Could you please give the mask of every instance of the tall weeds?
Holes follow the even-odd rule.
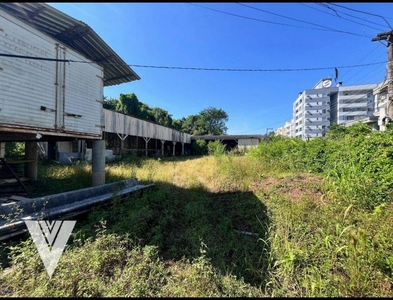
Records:
[[[212,155],[197,157],[127,160],[106,167],[108,182],[135,177],[142,183],[155,183],[154,188],[122,198],[114,197],[110,203],[98,207],[79,219],[74,232],[51,280],[47,276],[34,246],[28,236],[23,242],[10,246],[10,262],[0,279],[0,294],[5,296],[98,297],[108,296],[181,297],[393,297],[393,238],[392,171],[393,137],[391,132],[372,132],[361,125],[351,127],[337,127],[332,130],[327,138],[307,141],[277,137],[264,141],[247,155],[237,156],[220,150],[220,145],[211,145]],[[90,184],[90,166],[48,166],[39,173],[48,182],[53,182],[58,192]],[[35,190],[36,194],[44,195],[45,190]]]

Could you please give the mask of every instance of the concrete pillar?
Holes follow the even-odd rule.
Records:
[[[92,141],[92,185],[95,186],[105,184],[105,140],[96,140]]]
[[[30,160],[33,162],[29,162],[25,163],[25,167],[24,170],[25,176],[33,180],[37,180],[37,148],[37,142],[25,142],[25,160]]]
[[[173,156],[175,156],[175,146],[177,142],[175,141],[173,141]]]
[[[161,145],[162,157],[164,157],[164,146],[165,140],[161,140]]]
[[[4,158],[5,156],[5,144],[4,142],[0,142],[0,158]]]
[[[182,155],[184,155],[184,142],[182,142]]]
[[[150,138],[148,137],[143,137],[145,141],[145,156],[148,157],[148,143],[150,140]]]
[[[124,141],[128,136],[128,134],[121,134],[117,133],[117,134],[121,141],[120,150],[121,157],[125,156],[124,155]]]

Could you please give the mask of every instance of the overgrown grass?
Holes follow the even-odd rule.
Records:
[[[28,235],[20,242],[8,245],[10,259],[4,268],[0,283],[0,294],[5,296],[76,297],[142,296],[151,297],[391,297],[393,269],[393,210],[391,195],[391,133],[372,133],[356,127],[349,130],[340,128],[327,139],[307,141],[273,138],[245,156],[235,156],[219,151],[210,156],[128,160],[106,166],[106,182],[136,177],[142,183],[156,183],[153,188],[135,193],[124,199],[114,198],[109,202],[78,218],[76,226],[52,278],[48,277],[34,245]],[[79,165],[71,167],[41,166],[39,178],[46,180],[45,187],[31,189],[35,195],[57,192],[90,186],[91,172],[89,165]]]

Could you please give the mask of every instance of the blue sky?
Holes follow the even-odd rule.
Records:
[[[104,96],[118,99],[120,94],[135,93],[140,101],[152,108],[157,107],[167,110],[175,120],[197,113],[210,106],[226,111],[229,117],[227,134],[263,134],[282,126],[292,118],[292,106],[299,92],[312,88],[320,79],[330,77],[335,81],[335,68],[338,68],[338,80],[345,86],[383,82],[386,75],[387,48],[385,41],[371,41],[378,33],[390,31],[393,27],[393,3],[308,3],[212,3],[206,2],[184,3],[47,3],[55,8],[89,25],[141,78],[137,81],[105,88]],[[192,70],[198,67],[205,70]]]

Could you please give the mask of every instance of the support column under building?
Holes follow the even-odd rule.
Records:
[[[124,141],[128,136],[128,134],[121,134],[117,133],[117,134],[121,141],[121,145],[120,152],[122,158],[124,154]]]
[[[165,140],[161,140],[161,145],[162,157],[164,157],[164,146]]]
[[[175,156],[175,146],[177,142],[175,141],[173,141],[173,156]]]
[[[148,157],[148,143],[150,140],[150,138],[148,137],[143,137],[145,141],[145,156]]]
[[[5,144],[4,142],[0,142],[0,158],[5,158]]]
[[[92,185],[95,186],[105,184],[105,140],[96,140],[92,141]]]
[[[38,157],[37,151],[38,147],[37,146],[37,142],[25,142],[25,160],[30,161],[25,163],[24,173],[26,177],[27,177],[33,180],[37,180],[37,155]]]
[[[184,155],[184,142],[182,142],[182,155]]]

